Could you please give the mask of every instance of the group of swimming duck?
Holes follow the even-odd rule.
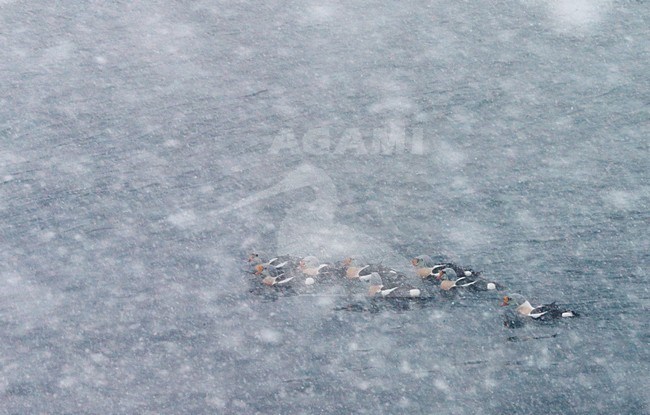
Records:
[[[427,255],[421,255],[410,260],[423,283],[418,286],[411,283],[407,275],[384,265],[367,263],[358,258],[348,257],[336,263],[321,263],[315,256],[297,257],[287,255],[271,258],[267,258],[257,253],[251,253],[248,258],[248,271],[264,286],[295,291],[313,292],[318,289],[329,289],[334,287],[357,291],[360,285],[366,285],[367,296],[374,299],[419,299],[432,297],[435,290],[445,293],[450,293],[458,290],[477,292],[487,291],[504,292],[505,287],[499,283],[483,278],[480,272],[449,262],[437,262]],[[515,328],[521,324],[520,318],[542,321],[579,316],[576,312],[561,307],[553,303],[534,306],[523,296],[519,294],[503,295],[501,305],[514,307],[515,318],[507,318],[504,325]]]

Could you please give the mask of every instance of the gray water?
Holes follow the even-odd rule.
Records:
[[[650,9],[646,1],[594,0],[434,2],[308,2],[156,1],[101,3],[0,0],[0,413],[255,413],[650,414],[648,243],[650,95]],[[580,319],[505,329],[496,294],[445,299],[404,309],[352,312],[339,309],[348,299],[323,295],[275,296],[250,293],[250,277],[240,271],[249,251],[315,255],[330,262],[349,252],[411,272],[407,258],[424,253],[469,265],[536,302],[558,301],[582,312]]]

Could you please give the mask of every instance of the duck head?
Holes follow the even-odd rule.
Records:
[[[509,294],[504,296],[500,305],[504,307],[511,306],[515,306],[519,307],[527,301],[523,295],[515,293],[511,294]]]
[[[366,262],[364,258],[360,256],[349,256],[345,258],[341,261],[341,264],[346,267],[360,267],[367,263]]]
[[[453,268],[443,268],[442,264],[441,266],[435,267],[434,268],[432,272],[436,277],[437,281],[456,281],[458,278],[458,273],[457,275]],[[439,271],[435,268],[442,268],[439,270]],[[438,271],[437,273],[435,272]]]
[[[317,257],[313,256],[306,256],[299,261],[299,268],[302,270],[313,268],[318,268],[320,264],[320,263]]]
[[[351,279],[355,279],[360,278],[359,273],[370,265],[362,265],[363,261],[358,257],[354,257],[350,256],[351,257],[347,257],[341,262],[346,273],[347,278]]]
[[[255,273],[256,275],[276,277],[283,275],[285,273],[281,270],[272,265],[267,263],[262,263],[258,264],[254,267],[255,269]]]
[[[429,268],[434,266],[435,264],[431,257],[427,255],[420,255],[413,258],[412,258],[411,262],[414,267],[419,268],[429,267]]]
[[[247,260],[249,263],[254,264],[261,263],[262,261],[259,254],[252,252],[254,253],[250,253]]]

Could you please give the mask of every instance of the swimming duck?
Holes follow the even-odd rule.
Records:
[[[412,265],[416,268],[416,272],[420,277],[424,279],[432,277],[436,277],[439,272],[446,268],[450,268],[454,270],[458,276],[471,277],[480,275],[480,273],[470,269],[466,269],[456,264],[448,262],[442,263],[436,263],[432,258],[427,255],[420,255],[411,260]]]
[[[341,263],[347,278],[351,280],[356,280],[369,281],[371,273],[376,273],[389,285],[398,285],[406,283],[407,279],[408,279],[406,275],[386,266],[379,264],[364,264],[364,261],[356,257],[346,257]]]
[[[561,318],[574,317],[579,316],[577,312],[557,306],[555,302],[534,307],[530,303],[526,298],[519,294],[510,294],[503,297],[503,300],[500,306],[516,306],[516,312],[521,315],[533,318],[534,320],[544,321]]]
[[[370,271],[364,271],[370,267],[369,263],[363,266],[357,258],[350,257],[346,257],[341,263],[345,271],[347,279],[359,279],[363,276],[370,276]]]
[[[388,287],[385,286],[379,273],[375,272],[372,272],[369,277],[370,286],[368,292],[369,296],[374,297],[408,298],[419,298],[422,292],[418,289],[407,285]]]
[[[298,270],[305,277],[304,281],[306,285],[312,285],[318,280],[323,281],[331,279],[338,279],[342,273],[342,269],[336,267],[334,264],[322,263],[314,256],[308,256],[301,259],[298,263]]]
[[[272,265],[266,264],[259,264],[255,266],[256,271],[255,274],[263,277],[261,283],[268,286],[281,285],[285,284],[294,279],[294,276],[287,276],[284,271],[279,270]]]
[[[443,290],[450,290],[454,288],[462,288],[475,291],[490,291],[504,288],[499,284],[486,280],[477,276],[461,276],[459,279],[456,271],[452,268],[444,268],[436,274],[436,280],[440,281],[440,288]]]
[[[308,256],[301,259],[298,264],[298,269],[304,274],[312,277],[318,275],[323,268],[328,267],[328,264],[321,264],[317,257],[312,256]]]

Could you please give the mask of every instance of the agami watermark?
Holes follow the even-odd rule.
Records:
[[[309,129],[300,137],[291,129],[282,130],[275,136],[269,149],[269,154],[301,153],[315,155],[333,154],[338,155],[396,155],[403,154],[424,155],[424,134],[422,128],[411,128],[409,135],[403,122],[391,122],[385,127],[373,129],[365,139],[360,128],[346,128],[339,136],[334,136],[329,127],[321,127]]]

